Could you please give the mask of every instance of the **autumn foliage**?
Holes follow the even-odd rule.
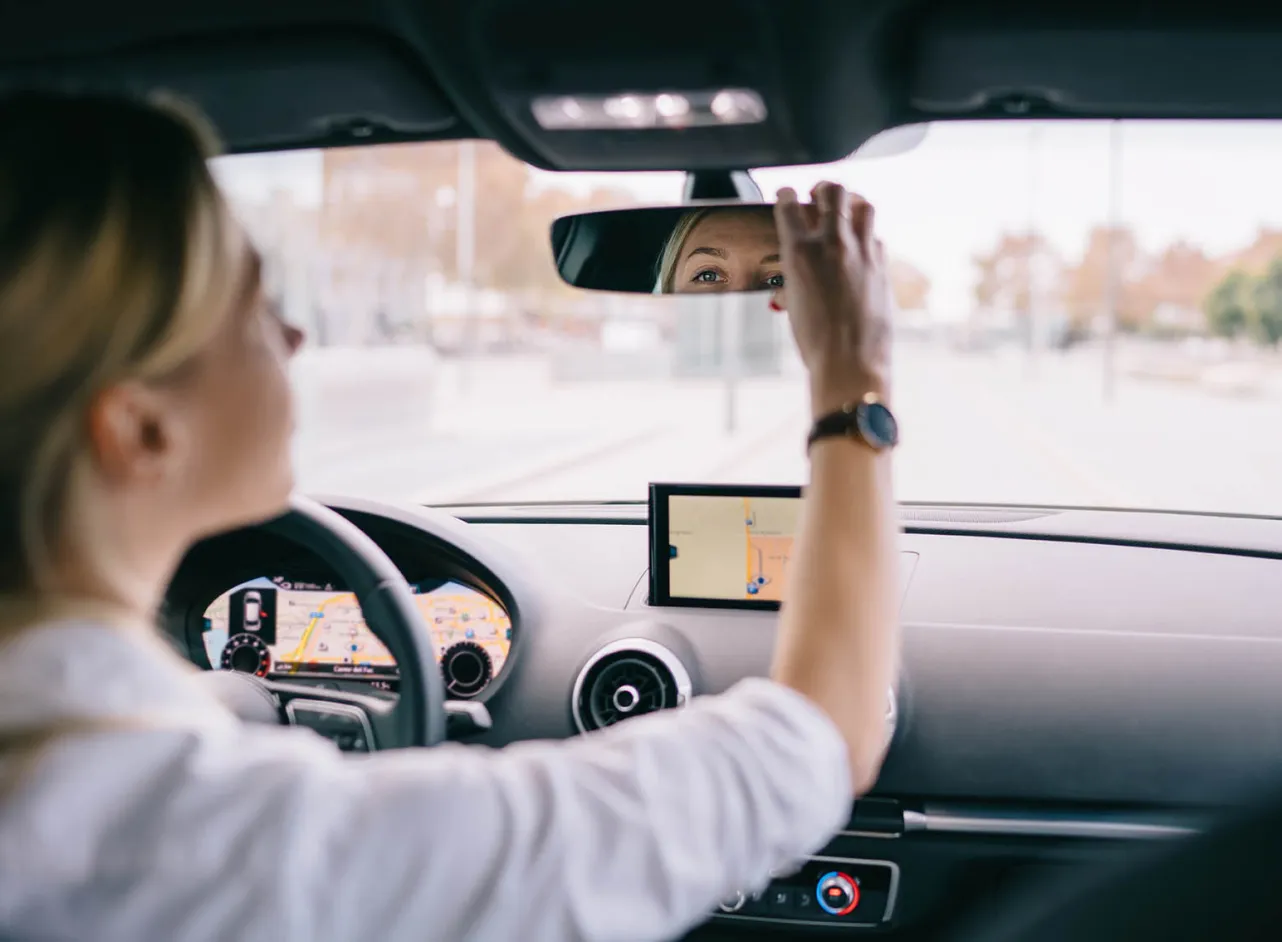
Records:
[[[1130,229],[1098,226],[1089,233],[1079,258],[1065,261],[1039,234],[1003,233],[989,251],[976,255],[974,301],[978,311],[998,307],[1025,316],[1033,304],[1062,312],[1070,323],[1085,327],[1115,310],[1119,329],[1130,331],[1161,330],[1166,316],[1181,315],[1183,324],[1197,323],[1219,335],[1250,337],[1275,346],[1282,337],[1282,231],[1262,229],[1251,244],[1236,252],[1213,258],[1192,242],[1180,240],[1154,254],[1146,253]]]

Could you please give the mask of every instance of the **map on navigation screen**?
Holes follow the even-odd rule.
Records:
[[[395,667],[395,661],[388,649],[367,629],[361,607],[351,592],[331,592],[295,589],[281,594],[278,604],[277,637],[272,653],[275,670],[279,672],[297,671],[307,666]]]
[[[204,630],[206,649],[211,665],[246,671],[271,678],[344,676],[376,682],[398,678],[396,659],[368,627],[355,594],[332,585],[312,585],[276,577],[250,580],[219,596],[205,611]],[[470,648],[489,663],[487,678],[497,674],[509,654],[512,633],[511,620],[500,604],[470,587],[452,582],[432,582],[411,588],[439,661],[453,649]]]
[[[670,494],[668,498],[669,569],[668,594],[673,598],[716,600],[779,602],[783,596],[787,568],[801,507],[799,498]]]

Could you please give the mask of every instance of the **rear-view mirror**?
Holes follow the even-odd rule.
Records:
[[[652,294],[670,294],[778,291],[784,286],[772,204],[736,202],[628,209],[580,214],[559,218],[552,224],[552,246],[559,274],[566,283],[583,289]]]

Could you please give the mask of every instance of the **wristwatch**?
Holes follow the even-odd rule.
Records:
[[[846,437],[862,442],[876,451],[886,451],[899,443],[899,433],[897,421],[890,410],[875,393],[869,392],[860,400],[845,404],[841,409],[818,418],[813,425],[807,441],[807,453],[818,440],[834,437]]]

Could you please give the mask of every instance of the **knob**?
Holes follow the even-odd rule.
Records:
[[[448,695],[457,698],[471,697],[482,691],[491,679],[493,674],[493,664],[489,655],[481,645],[470,641],[462,641],[455,644],[445,651],[441,659],[441,667]]]
[[[612,697],[613,706],[622,714],[630,713],[641,702],[641,696],[636,687],[630,684],[624,684],[615,691]]]
[[[854,911],[859,903],[860,896],[858,882],[847,874],[837,871],[831,871],[820,877],[816,889],[817,901],[823,910],[832,916],[844,916]]]
[[[734,913],[741,909],[746,903],[746,897],[744,893],[740,892],[719,903],[719,909],[725,913]]]

